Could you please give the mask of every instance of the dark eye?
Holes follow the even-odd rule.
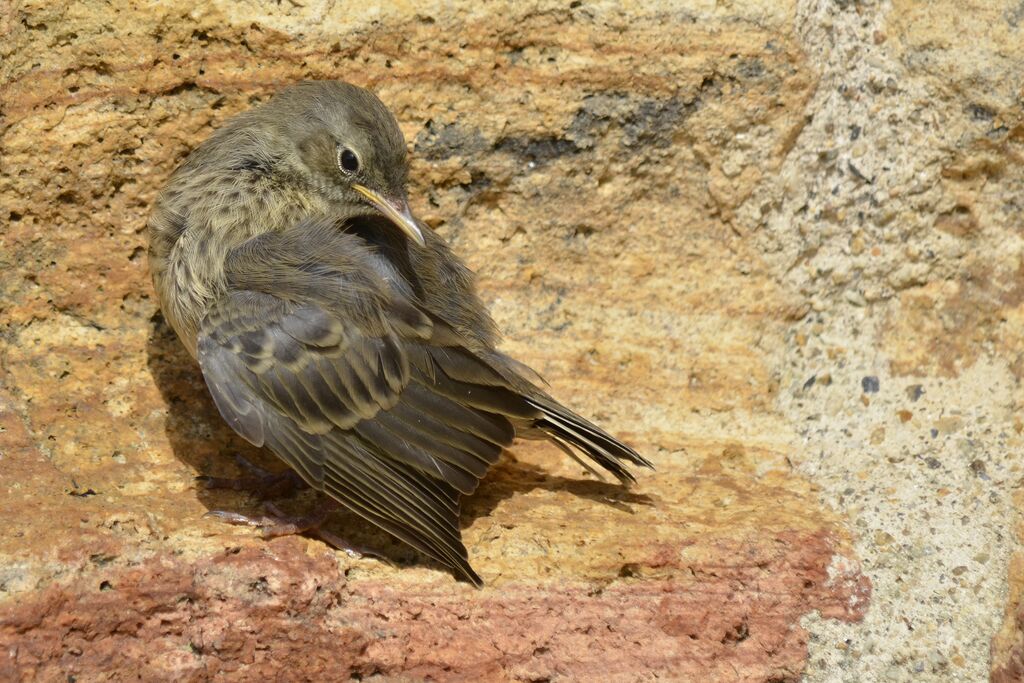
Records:
[[[359,167],[359,161],[357,155],[352,150],[345,148],[339,153],[339,164],[342,170],[350,174],[355,173]]]

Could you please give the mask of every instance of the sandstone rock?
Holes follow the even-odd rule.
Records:
[[[19,2],[0,12],[1,299],[0,375],[0,678],[259,680],[279,677],[496,680],[833,680],[889,670],[914,679],[1019,679],[1023,655],[1020,554],[1006,567],[1019,542],[1009,488],[1017,482],[1024,331],[1020,216],[1024,184],[1024,17],[1014,2],[663,3],[656,5],[577,2],[400,4],[387,8],[316,3],[74,3]],[[264,539],[201,517],[208,509],[258,510],[247,495],[196,490],[195,474],[233,475],[236,452],[272,465],[219,421],[197,370],[162,322],[149,289],[142,228],[156,191],[190,148],[226,119],[295,79],[334,77],[374,87],[395,111],[411,145],[413,207],[468,259],[506,335],[505,348],[540,370],[560,397],[637,446],[659,466],[629,492],[592,479],[548,447],[523,444],[497,468],[465,506],[464,537],[487,587],[477,592],[342,513],[330,528],[381,549],[396,564],[348,558],[309,538]],[[880,377],[880,389],[862,402],[864,376]],[[907,387],[924,387],[910,411]]]

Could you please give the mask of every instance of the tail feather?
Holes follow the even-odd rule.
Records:
[[[527,366],[504,354],[493,350],[475,358],[504,380],[512,395],[520,399],[526,411],[505,412],[516,426],[517,436],[534,439],[546,437],[589,471],[600,477],[596,470],[586,463],[577,453],[584,455],[625,483],[635,482],[635,477],[623,464],[628,463],[652,469],[652,463],[635,451],[589,421],[560,404],[537,387],[535,382],[547,384],[538,374]],[[471,381],[479,383],[480,372],[467,373],[468,364],[455,362],[449,355],[437,358],[445,373],[462,382]]]
[[[652,463],[628,446],[619,441],[592,423],[552,400],[528,397],[527,402],[543,414],[534,424],[535,428],[541,431],[564,450],[568,450],[570,445],[583,453],[624,483],[636,481],[633,475],[622,463],[627,462],[647,468],[654,469]]]
[[[605,481],[604,475],[585,460],[571,447],[570,443],[566,441],[556,434],[548,432],[544,434],[561,450],[573,460],[598,479]]]

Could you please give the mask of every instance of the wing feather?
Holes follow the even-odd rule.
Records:
[[[200,364],[216,404],[229,424],[252,442],[269,447],[311,484],[403,541],[479,583],[479,578],[469,565],[458,526],[459,494],[473,491],[515,433],[508,416],[487,408],[509,403],[517,413],[536,410],[497,385],[495,374],[479,368],[480,385],[471,383],[472,362],[433,342],[434,323],[407,300],[372,291],[366,297],[378,307],[366,311],[366,299],[346,308],[335,299],[317,300],[307,283],[277,281],[277,288],[234,274],[234,282],[251,288],[229,290],[211,309],[204,320],[197,345]],[[355,278],[364,291],[373,279],[365,273],[347,274],[338,270],[329,290],[338,291],[346,277]],[[279,245],[262,236],[262,247],[287,263]],[[329,277],[329,267],[303,271],[306,277]],[[449,379],[445,367],[459,367],[458,380]],[[248,249],[250,259],[262,253]]]

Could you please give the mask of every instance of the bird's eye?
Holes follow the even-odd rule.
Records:
[[[358,171],[359,167],[359,160],[356,154],[351,150],[347,148],[343,148],[339,154],[339,166],[346,174],[352,174]]]

